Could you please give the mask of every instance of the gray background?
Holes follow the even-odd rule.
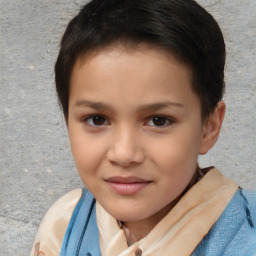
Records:
[[[54,85],[53,67],[57,54],[60,38],[68,21],[77,12],[84,1],[80,0],[67,1],[53,0],[0,0],[0,100],[0,256],[14,255],[25,256],[29,254],[37,228],[43,216],[52,203],[63,194],[82,185],[76,172],[69,148],[66,128],[56,100]],[[226,81],[227,89],[225,100],[227,104],[226,118],[220,139],[214,149],[210,151],[206,157],[200,158],[202,166],[214,165],[221,169],[223,173],[237,181],[244,187],[251,188],[256,188],[256,137],[255,133],[256,129],[256,0],[225,0],[221,1],[205,0],[198,1],[213,14],[221,26],[226,39],[227,51]]]

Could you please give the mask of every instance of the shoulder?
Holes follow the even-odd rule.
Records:
[[[255,237],[256,235],[256,191],[255,191],[240,189],[240,196],[243,198],[244,202],[244,207],[246,214],[246,216],[248,220],[250,226],[255,228]]]
[[[50,256],[55,255],[59,255],[61,248],[62,241],[70,220],[73,212],[83,193],[83,189],[76,189],[68,193],[63,196],[53,204],[46,214],[41,223],[37,234],[35,240],[31,253],[31,256],[44,255]]]
[[[256,191],[244,190],[246,189],[239,188],[237,192],[234,196],[227,208],[226,211],[227,212],[233,213],[236,212],[236,215],[244,216],[245,219],[250,227],[255,227],[256,229]],[[231,216],[228,213],[227,216]]]
[[[256,191],[252,191],[246,190],[240,188],[237,192],[235,196],[233,201],[228,209],[229,210],[227,221],[224,221],[226,228],[233,230],[232,235],[232,239],[229,245],[226,247],[224,255],[230,255],[236,251],[241,253],[238,255],[256,255]]]
[[[256,210],[256,190],[250,190],[240,189],[240,193],[241,195],[244,199],[247,205],[251,207],[252,209]]]
[[[194,255],[199,255],[201,252],[204,255],[247,255],[249,256],[256,255],[256,191],[250,191],[239,188],[222,214],[210,231],[204,238],[196,249]]]

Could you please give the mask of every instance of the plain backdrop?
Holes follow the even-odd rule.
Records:
[[[83,186],[77,174],[70,151],[65,123],[58,106],[54,86],[54,78],[53,67],[57,56],[60,39],[68,22],[79,9],[85,1],[79,0],[0,0],[0,131],[0,256],[25,256],[29,254],[37,230],[43,216],[54,201],[65,193],[75,188]],[[214,15],[222,29],[226,40],[227,50],[226,81],[227,86],[225,99],[227,106],[227,112],[221,135],[218,143],[205,157],[199,158],[202,166],[216,165],[224,174],[238,182],[242,187],[251,188],[256,188],[256,132],[256,0],[217,0],[199,0],[201,4]]]

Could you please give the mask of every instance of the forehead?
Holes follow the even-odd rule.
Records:
[[[137,46],[129,47],[121,45],[113,45],[100,50],[93,51],[79,58],[75,63],[71,77],[70,100],[74,100],[74,98],[90,97],[99,100],[113,99],[113,93],[125,102],[129,99],[133,99],[134,103],[144,101],[159,101],[176,100],[182,97],[185,92],[187,97],[198,98],[192,91],[191,83],[192,79],[191,71],[188,66],[178,60],[168,52],[160,48],[145,44]]]
[[[179,58],[177,54],[174,54],[160,46],[148,43],[140,43],[118,42],[99,48],[93,49],[83,54],[77,58],[74,64],[71,74],[71,83],[74,76],[75,71],[83,66],[87,66],[88,67],[94,65],[94,69],[99,69],[108,62],[108,64],[112,64],[116,63],[117,65],[123,61],[129,59],[135,64],[136,60],[140,61],[144,61],[149,60],[152,68],[158,64],[165,62],[165,63],[169,61],[170,65],[172,62],[172,66],[177,66],[177,69],[181,67],[187,72],[189,77],[192,82],[192,77],[193,75],[191,69],[188,64],[187,64]],[[128,61],[126,67],[129,68]],[[143,68],[144,65],[139,68]],[[158,69],[154,71],[159,71]],[[149,65],[146,66],[149,67]]]
[[[170,60],[171,63],[175,61],[175,65],[180,66],[184,66],[188,72],[191,79],[192,79],[192,70],[188,64],[183,60],[179,57],[177,53],[173,53],[158,45],[150,43],[135,43],[127,41],[122,41],[114,43],[93,49],[80,55],[75,62],[73,69],[77,66],[86,65],[98,59],[102,60],[111,57],[111,61],[121,62],[124,56],[127,57],[129,56],[135,60],[134,56],[135,57],[146,60],[148,55],[148,59],[153,56],[151,59],[152,64],[158,60]]]

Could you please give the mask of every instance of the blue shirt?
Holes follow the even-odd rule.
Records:
[[[218,220],[198,245],[192,254],[192,256],[256,256],[256,191],[249,191],[239,188],[231,200]],[[60,256],[101,256],[99,244],[99,233],[96,220],[96,208],[95,200],[89,191],[84,190],[82,196],[75,209],[64,237]],[[184,241],[184,246],[186,246],[186,241]]]

